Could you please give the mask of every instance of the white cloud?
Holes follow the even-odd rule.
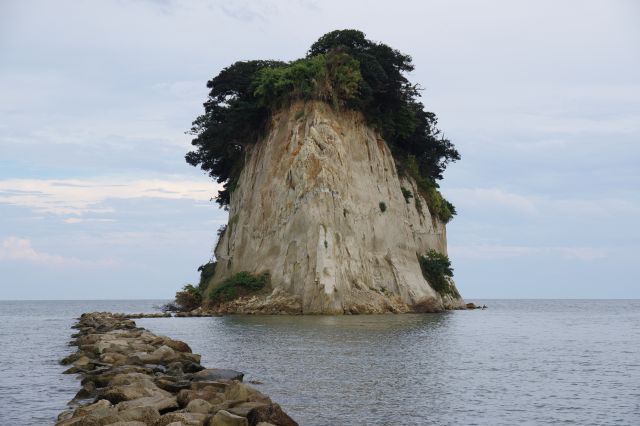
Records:
[[[605,258],[609,255],[608,250],[600,248],[573,246],[527,246],[505,245],[480,244],[476,245],[451,246],[449,250],[450,255],[459,259],[486,260],[490,260],[514,258],[529,256],[542,256],[547,255],[558,256],[564,259],[569,260],[590,261]]]
[[[199,101],[204,101],[208,92],[206,86],[206,82],[199,80],[188,80],[184,81],[179,81],[159,83],[153,85],[153,89],[162,94],[181,99],[186,99],[190,101],[195,101],[192,104],[197,105]]]
[[[0,261],[17,262],[25,262],[43,265],[54,266],[112,266],[116,264],[115,260],[105,259],[96,261],[90,260],[84,260],[72,257],[68,257],[37,251],[32,245],[30,240],[13,236],[9,236],[0,242]]]
[[[552,198],[548,196],[516,193],[493,187],[487,188],[453,188],[445,190],[445,196],[451,200],[453,204],[470,212],[477,211],[492,211],[502,215],[506,212],[523,214],[528,216],[539,215],[546,215],[550,217],[566,217],[596,219],[602,219],[614,217],[630,217],[640,214],[640,204],[628,196],[624,198],[605,197],[597,198]]]
[[[70,217],[63,220],[65,223],[72,224],[78,223],[95,222],[115,222],[115,220],[113,219],[97,218],[84,218],[74,217]]]
[[[529,214],[533,214],[537,212],[535,200],[532,197],[508,192],[498,188],[453,188],[446,191],[447,196],[455,200],[454,204],[471,208],[506,208]]]
[[[85,179],[12,179],[0,180],[0,203],[8,204],[30,208],[36,211],[62,215],[74,215],[78,216],[87,213],[99,213],[112,212],[111,208],[103,207],[99,204],[108,199],[125,199],[148,198],[177,200],[184,199],[205,202],[217,193],[218,185],[205,178],[199,180],[183,178],[167,179],[147,179],[105,178]]]

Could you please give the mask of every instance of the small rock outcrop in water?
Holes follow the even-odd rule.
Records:
[[[65,373],[80,373],[82,387],[70,404],[73,409],[63,412],[58,419],[57,426],[73,425],[78,426],[110,425],[127,426],[201,425],[205,426],[298,425],[282,409],[265,395],[242,382],[243,374],[234,370],[206,369],[200,365],[200,355],[192,353],[191,348],[184,342],[157,335],[136,326],[135,322],[120,315],[105,313],[88,313],[82,315],[74,328],[78,329],[71,344],[78,347],[78,351],[62,360],[62,364],[71,366]]]
[[[229,205],[229,223],[216,248],[217,267],[212,282],[219,282],[241,271],[256,273],[269,272],[273,293],[221,304],[217,311],[223,313],[340,313],[431,312],[465,307],[460,296],[436,292],[423,276],[418,255],[431,249],[447,254],[446,225],[431,213],[415,182],[409,177],[399,175],[390,148],[367,124],[361,113],[345,111],[339,113],[324,102],[298,102],[274,115],[269,126],[270,130],[261,142],[248,149],[246,162]],[[404,195],[408,190],[417,202],[407,202]]]

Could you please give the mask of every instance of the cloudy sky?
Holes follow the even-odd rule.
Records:
[[[207,93],[205,82],[222,68],[241,59],[293,59],[301,56],[319,36],[334,29],[353,28],[412,55],[417,69],[409,77],[424,88],[424,103],[439,116],[441,127],[464,157],[448,169],[441,188],[460,213],[448,227],[450,252],[460,290],[468,298],[640,298],[640,3],[632,1],[354,1],[272,0],[268,1],[166,0],[56,1],[2,0],[0,10],[0,299],[169,298],[181,284],[197,280],[196,267],[210,258],[217,229],[227,218],[210,200],[217,188],[204,174],[183,162],[190,140],[184,133],[199,113]]]

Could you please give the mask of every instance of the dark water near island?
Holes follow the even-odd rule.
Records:
[[[232,368],[246,372],[245,380],[259,380],[265,383],[258,386],[303,425],[409,425],[418,424],[451,425],[573,424],[580,425],[640,425],[640,301],[514,300],[487,300],[488,310],[450,312],[442,314],[323,317],[230,316],[217,318],[149,319],[137,320],[138,324],[157,333],[188,341],[194,351],[203,355],[204,366]],[[0,302],[0,425],[50,425],[79,388],[75,377],[61,374],[64,368],[56,362],[71,351],[67,344],[75,317],[86,311],[151,312],[158,301],[92,301]]]

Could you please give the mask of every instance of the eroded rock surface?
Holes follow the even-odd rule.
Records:
[[[58,419],[57,426],[74,425],[79,426],[116,425],[138,426],[143,425],[161,426],[242,424],[252,426],[264,421],[276,425],[297,425],[294,421],[266,396],[254,388],[242,383],[243,374],[237,371],[222,369],[205,369],[200,363],[200,355],[192,353],[191,348],[184,342],[153,334],[145,329],[136,327],[136,323],[122,315],[107,313],[89,313],[82,315],[74,328],[78,329],[71,344],[78,347],[78,351],[64,358],[60,363],[71,366],[66,373],[80,373],[82,388],[70,403],[71,409],[62,413]]]
[[[248,297],[217,306],[220,313],[337,313],[430,312],[464,307],[463,299],[438,294],[424,278],[417,257],[433,249],[446,254],[447,249],[445,225],[431,214],[413,179],[399,176],[389,146],[366,123],[360,113],[344,111],[338,113],[323,102],[297,102],[272,117],[269,131],[263,140],[249,148],[245,165],[231,199],[228,225],[214,252],[218,262],[212,283],[217,283],[241,271],[258,274],[269,271],[273,293]]]

